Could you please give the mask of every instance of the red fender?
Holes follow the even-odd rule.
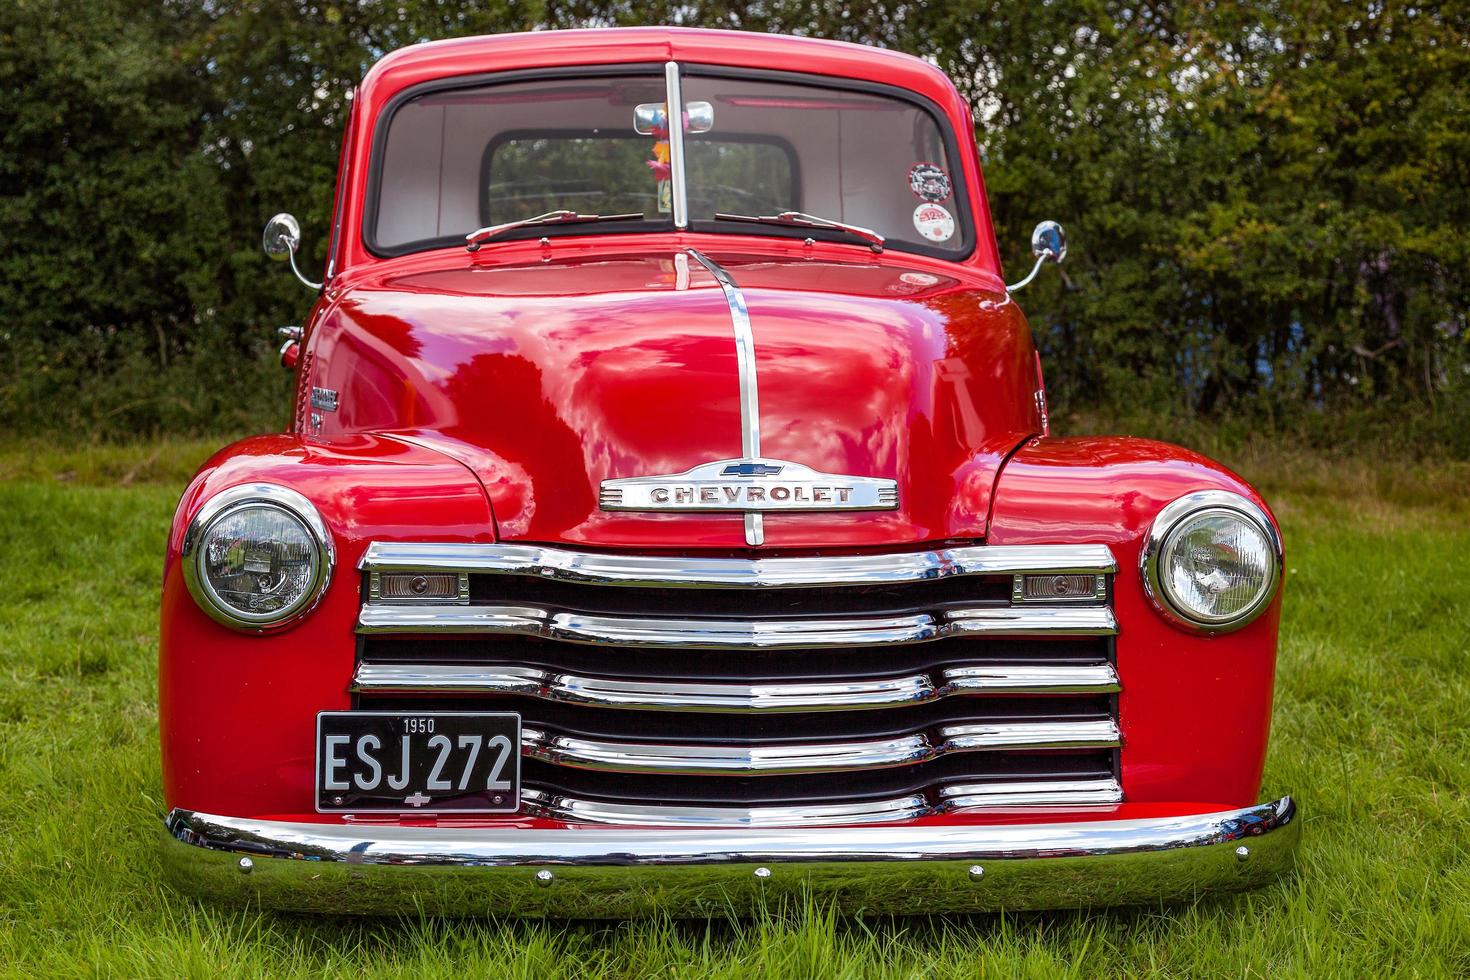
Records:
[[[1154,517],[1169,502],[1195,490],[1224,490],[1240,494],[1271,513],[1255,490],[1227,468],[1189,450],[1155,441],[1124,437],[1031,439],[1007,464],[996,486],[989,538],[991,544],[1098,543],[1111,547],[1116,559],[1115,610],[1119,625],[1117,664],[1122,686],[1119,720],[1125,741],[1121,753],[1121,780],[1129,802],[1199,802],[1234,807],[1256,803],[1269,733],[1281,591],[1259,618],[1235,632],[1209,636],[1178,627],[1162,617],[1144,590],[1139,569],[1141,548]]]

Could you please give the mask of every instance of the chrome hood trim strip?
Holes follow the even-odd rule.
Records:
[[[555,733],[525,725],[522,729],[522,755],[550,764],[601,771],[699,775],[754,776],[863,770],[925,763],[946,755],[961,752],[1059,749],[1113,749],[1122,743],[1117,725],[1110,718],[1068,722],[1007,722],[942,726],[935,741],[923,733],[866,741],[749,745],[616,742]]]
[[[433,633],[529,636],[566,642],[625,647],[673,647],[691,649],[766,650],[867,646],[918,643],[958,635],[1043,636],[1114,635],[1118,628],[1112,610],[1106,607],[1003,607],[948,610],[893,617],[782,620],[682,619],[593,615],[523,606],[366,603],[360,609],[357,634]]]
[[[1111,550],[1105,545],[980,545],[901,553],[820,557],[709,558],[582,552],[538,545],[443,542],[371,542],[358,566],[363,571],[437,571],[541,577],[593,585],[677,588],[771,588],[838,587],[931,580],[956,575],[1076,574],[1111,574],[1118,570]]]
[[[1041,664],[1009,663],[953,667],[941,670],[939,683],[928,674],[823,682],[753,683],[688,682],[581,676],[533,667],[502,665],[362,662],[357,666],[351,690],[355,693],[473,693],[529,696],[549,701],[612,708],[670,711],[775,713],[791,711],[833,711],[922,704],[957,695],[1012,694],[1113,694],[1121,688],[1112,664]]]
[[[749,461],[761,459],[759,400],[753,332],[744,295],[725,269],[700,251],[689,247],[686,252],[710,272],[722,290],[728,304],[734,333],[737,358],[739,388],[742,456]],[[764,543],[763,516],[758,512],[745,512],[744,530],[747,545],[758,546]]]

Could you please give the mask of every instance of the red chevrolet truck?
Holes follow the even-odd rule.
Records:
[[[1280,613],[1282,538],[1261,495],[1223,466],[1183,448],[1135,438],[1052,435],[1040,360],[1017,291],[1067,250],[1061,226],[1043,221],[1032,236],[1035,265],[1009,287],[1003,276],[968,105],[938,68],[907,55],[823,40],[683,29],[622,29],[479,37],[417,45],[383,57],[357,88],[344,139],[322,282],[311,281],[291,215],[271,219],[264,245],[318,295],[281,350],[297,381],[290,429],[237,442],[210,458],[183,492],[169,537],[161,608],[160,693],[167,877],[191,895],[293,910],[566,916],[707,915],[807,894],[848,911],[915,913],[1153,903],[1257,886],[1291,870],[1301,821],[1290,797],[1261,801]]]

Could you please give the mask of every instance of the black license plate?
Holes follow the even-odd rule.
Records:
[[[354,711],[317,714],[316,775],[318,812],[398,812],[512,813],[518,810],[520,787],[520,715],[513,713],[441,712],[423,713]]]

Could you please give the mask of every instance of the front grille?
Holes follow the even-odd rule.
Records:
[[[1103,546],[971,547],[897,555],[741,559],[602,555],[514,545],[374,544],[367,553],[353,704],[366,710],[514,710],[523,718],[523,811],[579,822],[740,824],[859,823],[994,806],[1119,802],[1115,622],[1104,590],[1090,603],[1013,599],[1020,574],[1111,575],[1114,561]],[[454,602],[381,599],[373,578],[388,571],[462,575],[468,600]]]

